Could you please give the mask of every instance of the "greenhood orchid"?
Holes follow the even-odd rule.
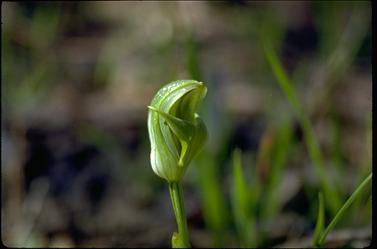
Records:
[[[203,83],[193,80],[180,80],[169,83],[159,90],[152,100],[149,107],[148,120],[148,128],[151,145],[151,152],[150,156],[152,168],[155,173],[169,182],[169,190],[173,208],[176,218],[178,228],[178,232],[174,232],[171,240],[173,248],[186,248],[190,247],[187,224],[184,207],[182,190],[180,182],[189,164],[192,160],[200,151],[203,147],[207,139],[207,130],[202,120],[196,112],[198,106],[206,95],[207,89]]]
[[[151,153],[150,158],[153,171],[159,176],[165,179],[169,182],[179,182],[185,172],[187,167],[192,160],[200,151],[204,145],[207,139],[207,130],[199,115],[195,112],[198,106],[206,95],[207,89],[203,83],[192,80],[180,80],[169,83],[159,90],[153,99],[149,107],[148,122],[148,128],[151,145]]]

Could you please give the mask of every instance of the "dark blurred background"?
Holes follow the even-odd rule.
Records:
[[[318,179],[304,142],[302,128],[265,57],[261,33],[268,37],[276,50],[310,120],[323,155],[327,173],[344,201],[371,169],[371,104],[372,100],[371,61],[371,5],[369,1],[345,2],[332,1],[272,2],[235,1],[196,2],[1,2],[2,34],[1,69],[1,174],[2,242],[8,246],[31,247],[170,247],[170,235],[176,228],[166,183],[152,172],[149,160],[150,147],[147,130],[147,106],[158,89],[172,80],[191,78],[205,82],[208,87],[208,95],[199,111],[209,129],[209,141],[202,153],[190,166],[183,181],[185,201],[191,239],[193,247],[240,246],[233,218],[232,187],[232,151],[240,147],[247,178],[260,193],[254,210],[257,237],[253,244],[259,246],[300,246],[312,234],[316,219]],[[357,247],[367,245],[371,238],[371,199],[368,194],[349,212],[347,219],[336,228],[344,233],[333,238],[335,245]],[[264,215],[263,189],[272,172],[269,161],[278,149],[285,159],[272,191],[276,194],[272,211]],[[284,134],[285,129],[292,132],[288,146],[274,144],[275,151],[269,150],[269,144],[279,141],[279,134]]]

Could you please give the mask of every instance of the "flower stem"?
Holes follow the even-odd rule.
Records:
[[[182,189],[179,183],[177,182],[171,182],[170,184],[169,182],[169,187],[170,195],[177,223],[178,229],[178,233],[174,233],[172,239],[172,247],[175,248],[189,248],[191,247],[189,241],[188,231],[186,217],[184,206],[183,198]]]

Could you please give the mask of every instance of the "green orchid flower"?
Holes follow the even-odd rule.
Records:
[[[173,248],[186,248],[190,247],[187,224],[184,207],[182,190],[180,182],[189,164],[192,160],[200,151],[203,147],[207,139],[207,130],[199,115],[195,112],[206,94],[207,90],[206,86],[201,82],[193,80],[179,80],[168,84],[158,91],[153,99],[149,107],[148,120],[148,128],[151,145],[151,154],[150,154],[152,169],[157,175],[168,181],[171,200],[177,223],[178,228],[178,232],[174,232],[171,241]]]
[[[202,149],[207,139],[207,130],[199,115],[195,112],[198,106],[206,95],[207,89],[203,83],[193,80],[178,80],[168,84],[158,91],[153,99],[149,107],[148,120],[148,128],[151,145],[151,163],[153,171],[159,176],[165,179],[169,182],[177,182],[181,180],[189,164],[192,160]]]

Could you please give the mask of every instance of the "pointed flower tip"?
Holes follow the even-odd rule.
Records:
[[[202,99],[206,96],[208,88],[207,87],[203,82],[198,81],[194,82],[199,85],[198,88],[200,88],[200,93],[202,94],[200,94]]]

